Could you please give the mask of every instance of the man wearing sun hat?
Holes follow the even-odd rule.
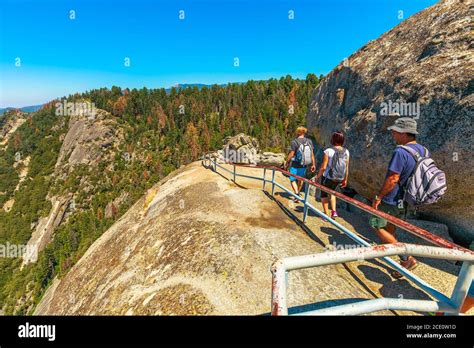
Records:
[[[412,155],[402,148],[398,146],[393,153],[391,160],[389,164],[384,184],[378,194],[374,197],[372,207],[396,217],[404,219],[407,211],[407,204],[403,200],[404,186],[415,169],[416,162]],[[417,130],[417,123],[413,118],[407,117],[402,117],[397,119],[393,125],[388,127],[397,145],[406,145],[424,156],[426,149],[416,141],[416,136],[419,134]],[[390,223],[385,219],[372,215],[369,221],[370,226],[374,229],[383,243],[398,243],[395,236],[396,226]],[[413,269],[417,266],[417,262],[415,258],[411,256],[400,255],[400,262],[403,267],[409,270]],[[402,276],[398,271],[391,274],[396,278],[401,278]]]

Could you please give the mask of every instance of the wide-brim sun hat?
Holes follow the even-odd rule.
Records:
[[[416,135],[420,133],[417,132],[417,122],[413,118],[407,117],[401,117],[403,118],[398,118],[393,125],[387,128],[387,130],[392,130],[396,131],[400,133],[407,133]]]

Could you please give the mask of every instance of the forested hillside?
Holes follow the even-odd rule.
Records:
[[[0,120],[0,127],[4,127],[11,118],[24,118],[23,123],[0,144],[0,243],[23,245],[29,241],[35,228],[54,210],[51,202],[62,201],[66,206],[55,226],[52,239],[39,254],[38,261],[22,265],[22,258],[0,257],[0,308],[6,314],[30,314],[53,278],[63,276],[81,257],[92,243],[122,215],[151,186],[180,166],[198,159],[202,154],[220,147],[224,137],[242,132],[257,138],[265,151],[286,151],[296,126],[304,124],[310,96],[320,79],[310,73],[305,80],[296,80],[289,77],[221,86],[164,90],[166,89],[100,89],[67,97],[68,102],[90,101],[100,110],[100,117],[79,121],[86,127],[81,136],[81,151],[70,150],[72,145],[64,143],[75,139],[71,134],[78,122],[73,116],[57,116],[56,100],[49,103],[36,113],[28,114],[9,111]],[[88,139],[86,135],[95,129],[103,130],[108,140],[104,142],[104,136]]]

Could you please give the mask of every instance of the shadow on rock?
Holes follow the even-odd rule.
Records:
[[[431,299],[425,292],[414,287],[405,279],[398,280],[394,280],[387,274],[381,271],[380,269],[366,265],[361,265],[357,267],[365,276],[368,279],[374,282],[381,284],[383,286],[378,290],[382,296],[386,298],[403,298],[408,299],[431,300]]]

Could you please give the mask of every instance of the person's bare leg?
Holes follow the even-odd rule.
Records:
[[[321,200],[322,206],[323,204],[323,209],[326,215],[329,216],[328,205],[328,198],[326,197],[322,197]]]
[[[304,183],[304,182],[300,180],[299,182],[298,180],[298,192],[301,192],[302,187]]]
[[[396,226],[393,225],[388,223],[384,230],[383,228],[375,229],[377,234],[384,244],[390,244],[397,243],[398,241],[395,236]],[[403,262],[407,262],[409,259],[414,257],[410,256],[405,256],[399,255],[400,260],[403,266]],[[396,271],[394,271],[391,275],[398,279],[402,277],[403,276],[400,272]],[[410,266],[410,270],[412,267],[416,266],[416,259],[414,259],[415,263],[414,266]]]
[[[395,232],[396,228],[395,226],[391,224],[386,224],[388,225],[384,228],[386,229],[382,228],[375,229],[376,232],[379,238],[382,240],[383,244],[389,244],[396,243],[398,242],[396,238],[395,237]]]
[[[330,195],[330,201],[331,209],[332,211],[336,211],[336,197],[332,195]]]
[[[293,190],[295,194],[298,194],[299,192],[298,188],[298,184],[296,180],[295,181],[291,181],[291,185]]]

